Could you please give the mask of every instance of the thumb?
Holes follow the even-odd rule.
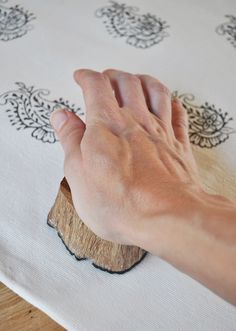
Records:
[[[83,121],[75,114],[65,109],[59,109],[51,113],[50,120],[52,125],[59,139],[64,151],[65,156],[73,154],[73,151],[80,151],[80,144],[86,127]]]

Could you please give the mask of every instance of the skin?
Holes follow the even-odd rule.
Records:
[[[200,282],[226,300],[236,305],[236,203],[221,196],[208,194],[203,190],[196,163],[193,156],[188,135],[188,120],[186,112],[178,98],[172,100],[170,90],[158,80],[148,75],[137,75],[110,69],[101,73],[90,70],[83,69],[75,71],[74,78],[82,89],[86,107],[86,124],[76,115],[64,109],[52,112],[51,121],[65,153],[64,172],[71,189],[74,206],[77,212],[88,227],[103,239],[123,244],[139,246],[151,253],[159,256],[183,272]]]

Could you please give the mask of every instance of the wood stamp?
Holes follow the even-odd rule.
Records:
[[[47,224],[55,229],[62,240],[69,252],[79,260],[89,259],[93,261],[93,266],[109,273],[123,273],[129,271],[140,262],[145,256],[147,252],[141,248],[135,246],[118,244],[100,238],[91,231],[83,222],[78,215],[73,205],[70,188],[65,178],[60,182],[60,187],[55,202],[48,215]]]

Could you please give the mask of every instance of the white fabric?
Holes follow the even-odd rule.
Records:
[[[54,202],[63,173],[63,152],[58,142],[53,144],[45,143],[32,137],[30,128],[18,131],[11,124],[4,105],[0,105],[0,172],[1,176],[0,195],[1,214],[0,219],[0,280],[17,293],[47,314],[69,330],[115,331],[120,330],[150,331],[157,330],[236,330],[236,309],[204,287],[157,257],[149,255],[133,270],[123,275],[112,275],[94,268],[89,261],[76,261],[67,251],[55,231],[46,224],[47,214]],[[50,90],[47,99],[52,100],[62,97],[83,108],[82,94],[74,82],[72,76],[74,69],[84,67],[100,70],[111,67],[138,73],[147,73],[157,77],[173,90],[194,94],[199,105],[207,101],[227,112],[235,119],[228,124],[232,128],[236,129],[235,80],[236,74],[236,50],[225,37],[216,33],[216,27],[227,20],[225,14],[236,15],[236,1],[205,0],[193,1],[182,0],[177,2],[169,0],[127,0],[126,4],[140,8],[140,15],[149,12],[167,21],[169,35],[158,44],[143,50],[127,44],[124,38],[115,38],[107,32],[102,19],[94,16],[95,10],[110,4],[105,0],[88,1],[76,0],[55,0],[41,1],[19,0],[20,5],[35,14],[36,18],[30,22],[31,28],[25,35],[10,41],[0,41],[0,61],[1,69],[0,94],[17,89],[15,82],[23,82],[27,85]],[[212,149],[194,148],[207,189],[236,198],[236,157],[235,153],[236,135],[232,133],[227,141]],[[16,5],[14,0],[0,4],[6,7]]]

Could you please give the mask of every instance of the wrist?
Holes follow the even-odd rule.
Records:
[[[161,257],[174,263],[173,253],[187,248],[186,246],[191,244],[189,238],[199,235],[199,236],[206,235],[213,237],[218,235],[218,240],[228,240],[230,236],[235,239],[236,233],[234,233],[236,222],[236,203],[222,196],[209,194],[203,191],[197,191],[185,189],[179,194],[178,201],[174,201],[172,210],[165,213],[162,212],[154,217],[150,218],[143,223],[139,232],[138,245],[153,254]],[[228,229],[232,230],[231,235]]]
[[[161,222],[158,218],[149,223],[149,230],[146,231],[141,247],[154,254],[159,256],[175,267],[201,283],[225,299],[236,305],[236,267],[235,263],[236,259],[236,204],[233,202],[223,197],[215,195],[210,195],[204,192],[198,193],[190,193],[184,201],[184,212],[176,207],[176,215],[163,216]]]

